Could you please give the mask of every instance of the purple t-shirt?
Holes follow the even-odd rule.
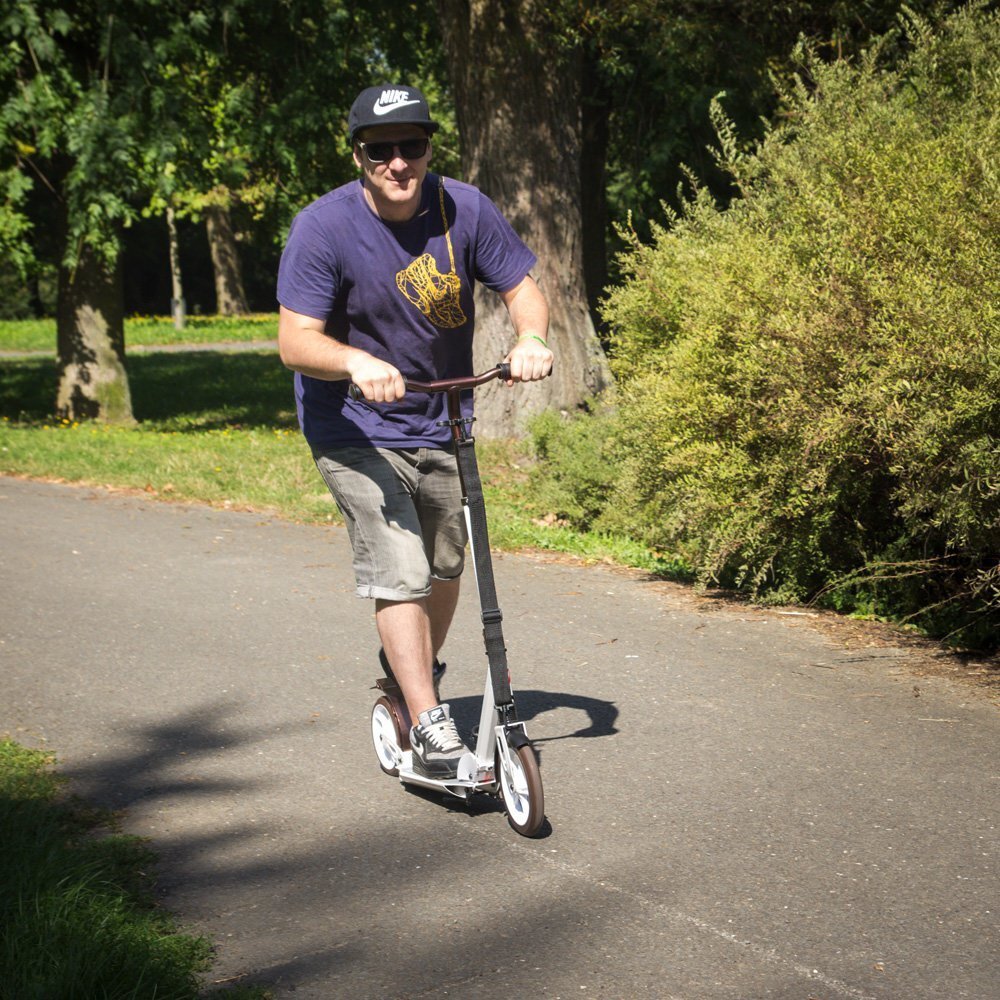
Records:
[[[537,261],[490,200],[473,186],[449,179],[443,181],[447,233],[441,210],[438,175],[428,173],[423,184],[421,204],[414,218],[404,223],[385,222],[369,207],[360,178],[328,193],[301,211],[293,222],[279,268],[277,298],[285,308],[325,321],[326,334],[395,365],[405,377],[426,381],[472,374],[473,291],[476,280],[499,293],[515,288]],[[300,425],[313,450],[351,445],[405,448],[442,446],[451,440],[450,429],[437,424],[447,418],[445,396],[412,392],[394,404],[370,404],[350,400],[347,381],[324,381],[296,373],[295,392]],[[471,416],[471,392],[462,407]]]

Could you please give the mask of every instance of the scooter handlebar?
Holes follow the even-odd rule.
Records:
[[[407,391],[415,391],[429,393],[446,393],[452,390],[458,390],[472,388],[479,386],[495,379],[502,381],[509,381],[511,376],[509,363],[501,362],[491,369],[478,375],[426,382],[422,382],[404,378],[404,384]],[[360,387],[352,382],[348,388],[348,393],[352,400],[359,401],[364,400],[364,395]]]

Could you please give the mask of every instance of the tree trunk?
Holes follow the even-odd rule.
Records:
[[[169,204],[166,208],[165,215],[168,232],[169,258],[172,291],[171,304],[171,314],[173,318],[175,329],[179,331],[184,329],[186,316],[186,304],[184,299],[182,273],[180,265],[178,237],[174,209]]]
[[[594,51],[586,51],[583,56],[581,111],[581,128],[582,138],[580,162],[583,268],[587,298],[592,317],[597,321],[599,303],[608,283],[607,249],[608,216],[606,195],[607,173],[607,156],[610,137],[609,124],[611,97],[598,71],[598,60]]]
[[[92,248],[84,244],[74,271],[62,266],[59,271],[57,310],[57,347],[59,379],[56,404],[57,417],[74,420],[98,420],[109,423],[134,424],[129,385],[124,362],[124,303],[120,269],[117,263],[109,267]]]
[[[32,317],[40,319],[45,316],[45,312],[41,296],[40,283],[39,277],[37,273],[32,273],[27,277],[29,307]]]
[[[206,210],[206,226],[214,272],[217,304],[217,314],[222,315],[237,315],[249,313],[249,309],[243,283],[242,272],[236,239],[232,227],[228,209],[219,205],[211,205]]]
[[[451,71],[465,178],[491,197],[539,259],[534,275],[550,307],[549,341],[555,355],[554,375],[544,382],[513,394],[495,382],[478,394],[479,433],[487,437],[519,434],[524,418],[549,407],[571,410],[611,384],[610,372],[589,313],[584,275],[581,164],[581,60],[558,47],[542,3],[531,0],[437,0]],[[506,354],[512,343],[510,322],[498,297],[479,287],[476,294],[477,326],[475,349],[477,370],[492,366]]]

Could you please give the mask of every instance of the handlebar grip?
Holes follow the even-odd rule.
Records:
[[[511,376],[511,371],[509,363],[502,362],[497,365],[498,371],[499,369],[498,379],[505,382],[510,380]]]
[[[360,401],[364,399],[364,395],[360,387],[354,383],[350,383],[348,387],[348,394],[353,401]]]

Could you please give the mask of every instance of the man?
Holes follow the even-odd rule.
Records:
[[[349,131],[360,179],[329,192],[301,212],[293,222],[278,273],[279,345],[282,362],[294,371],[299,421],[320,470],[345,518],[353,548],[357,595],[374,599],[383,655],[400,686],[415,725],[410,733],[414,770],[431,777],[453,777],[465,748],[446,705],[438,704],[432,674],[457,604],[466,541],[456,463],[442,395],[406,394],[404,377],[425,381],[472,374],[473,285],[478,280],[501,296],[514,326],[514,344],[507,356],[512,382],[540,380],[551,371],[552,355],[546,344],[549,311],[529,272],[537,261],[489,199],[473,187],[429,173],[435,124],[423,95],[414,87],[387,86],[365,89],[350,108]],[[365,401],[351,400],[348,383],[359,385]]]

